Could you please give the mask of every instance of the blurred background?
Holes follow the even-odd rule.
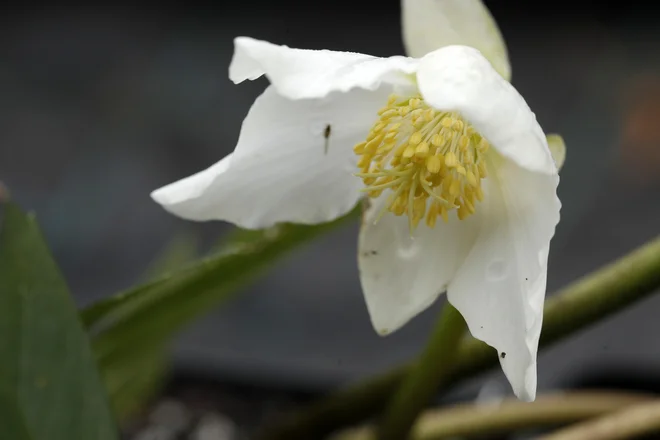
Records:
[[[24,207],[34,210],[80,306],[138,283],[147,267],[172,238],[183,233],[196,238],[201,250],[210,249],[231,226],[221,223],[190,224],[167,214],[148,197],[153,189],[207,167],[233,150],[242,120],[255,97],[266,87],[265,79],[235,86],[226,78],[235,36],[245,35],[295,47],[355,51],[385,56],[403,53],[398,1],[338,0],[331,2],[260,0],[219,3],[212,8],[160,6],[156,9],[103,5],[69,8],[38,3],[4,12],[0,20],[0,178]],[[653,3],[630,2],[612,9],[601,2],[487,2],[508,44],[515,85],[529,103],[546,132],[562,133],[567,145],[567,162],[561,173],[562,220],[551,248],[548,286],[550,292],[658,235],[660,226],[660,14]],[[201,402],[222,433],[260,423],[260,416],[293,405],[300,396],[315,395],[410,359],[423,345],[440,305],[435,306],[394,335],[382,339],[372,331],[359,287],[355,256],[357,225],[348,225],[293,253],[233,301],[184,330],[172,347],[174,373],[166,403],[157,404],[151,419],[172,420],[171,412]],[[542,353],[539,360],[539,391],[613,380],[643,388],[654,387],[660,362],[660,298],[654,296]],[[460,390],[465,399],[481,394],[509,395],[509,388],[499,371]]]

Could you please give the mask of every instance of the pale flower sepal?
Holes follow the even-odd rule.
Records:
[[[564,140],[561,135],[557,134],[547,134],[547,142],[554,161],[558,170],[561,170],[564,164],[566,157],[566,146]]]
[[[452,45],[462,45],[476,48],[489,60],[497,72],[507,80],[511,79],[511,70],[506,45],[501,33],[494,19],[481,0],[402,0],[401,4],[402,12],[402,24],[404,45],[409,56],[419,58],[439,48]]]

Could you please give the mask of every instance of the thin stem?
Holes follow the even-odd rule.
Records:
[[[651,294],[660,284],[660,236],[617,261],[575,281],[546,301],[543,330],[540,342],[540,346],[547,346],[574,332],[602,319]],[[264,440],[290,440],[320,438],[341,428],[358,423],[383,409],[383,405],[408,372],[409,366],[404,365],[381,375],[339,391],[287,418],[281,420],[279,424],[267,428],[260,438]],[[454,373],[455,380],[473,376],[496,365],[498,361],[493,349],[478,341],[468,338],[461,344]]]
[[[634,438],[641,435],[660,431],[660,400],[655,399],[653,402],[641,403],[614,413],[605,415],[593,420],[586,421],[576,426],[569,427],[551,434],[538,438],[538,440],[618,440]]]
[[[500,403],[488,404],[481,403],[473,404],[462,404],[425,412],[419,419],[411,435],[412,440],[426,440],[489,434],[505,433],[528,428],[549,427],[571,423],[625,409],[630,406],[655,400],[653,396],[644,394],[601,391],[547,394],[539,397],[532,403],[522,402],[516,399],[508,399]],[[343,432],[332,438],[332,440],[369,440],[373,438],[373,429],[369,427],[361,427]]]
[[[390,401],[384,413],[377,432],[377,440],[399,440],[407,438],[410,431],[418,416],[436,393],[439,388],[451,375],[455,358],[462,338],[466,329],[465,321],[459,312],[450,304],[446,303],[436,326],[417,364],[411,368]]]

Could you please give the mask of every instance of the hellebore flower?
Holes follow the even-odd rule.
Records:
[[[382,335],[395,331],[447,292],[449,301],[462,313],[473,336],[498,349],[501,365],[518,398],[533,401],[536,389],[536,353],[541,328],[549,245],[559,218],[560,203],[556,194],[559,176],[544,134],[529,106],[509,82],[499,75],[477,49],[464,46],[445,46],[418,59],[399,56],[382,58],[354,53],[294,49],[244,37],[235,39],[235,53],[228,74],[234,83],[266,76],[272,84],[257,98],[243,123],[235,151],[206,170],[154,191],[151,197],[171,213],[190,220],[225,220],[246,228],[265,228],[280,222],[312,224],[333,220],[351,210],[363,196],[368,201],[359,238],[359,263],[361,282],[373,327]]]

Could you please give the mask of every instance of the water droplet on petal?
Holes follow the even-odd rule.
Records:
[[[404,259],[412,259],[419,253],[421,246],[419,241],[410,236],[409,228],[397,228],[396,231],[397,238],[396,243],[400,243],[397,249],[397,255]]]
[[[489,281],[499,281],[503,279],[507,276],[508,270],[508,265],[505,261],[500,259],[496,259],[489,263],[486,269],[486,279]]]

